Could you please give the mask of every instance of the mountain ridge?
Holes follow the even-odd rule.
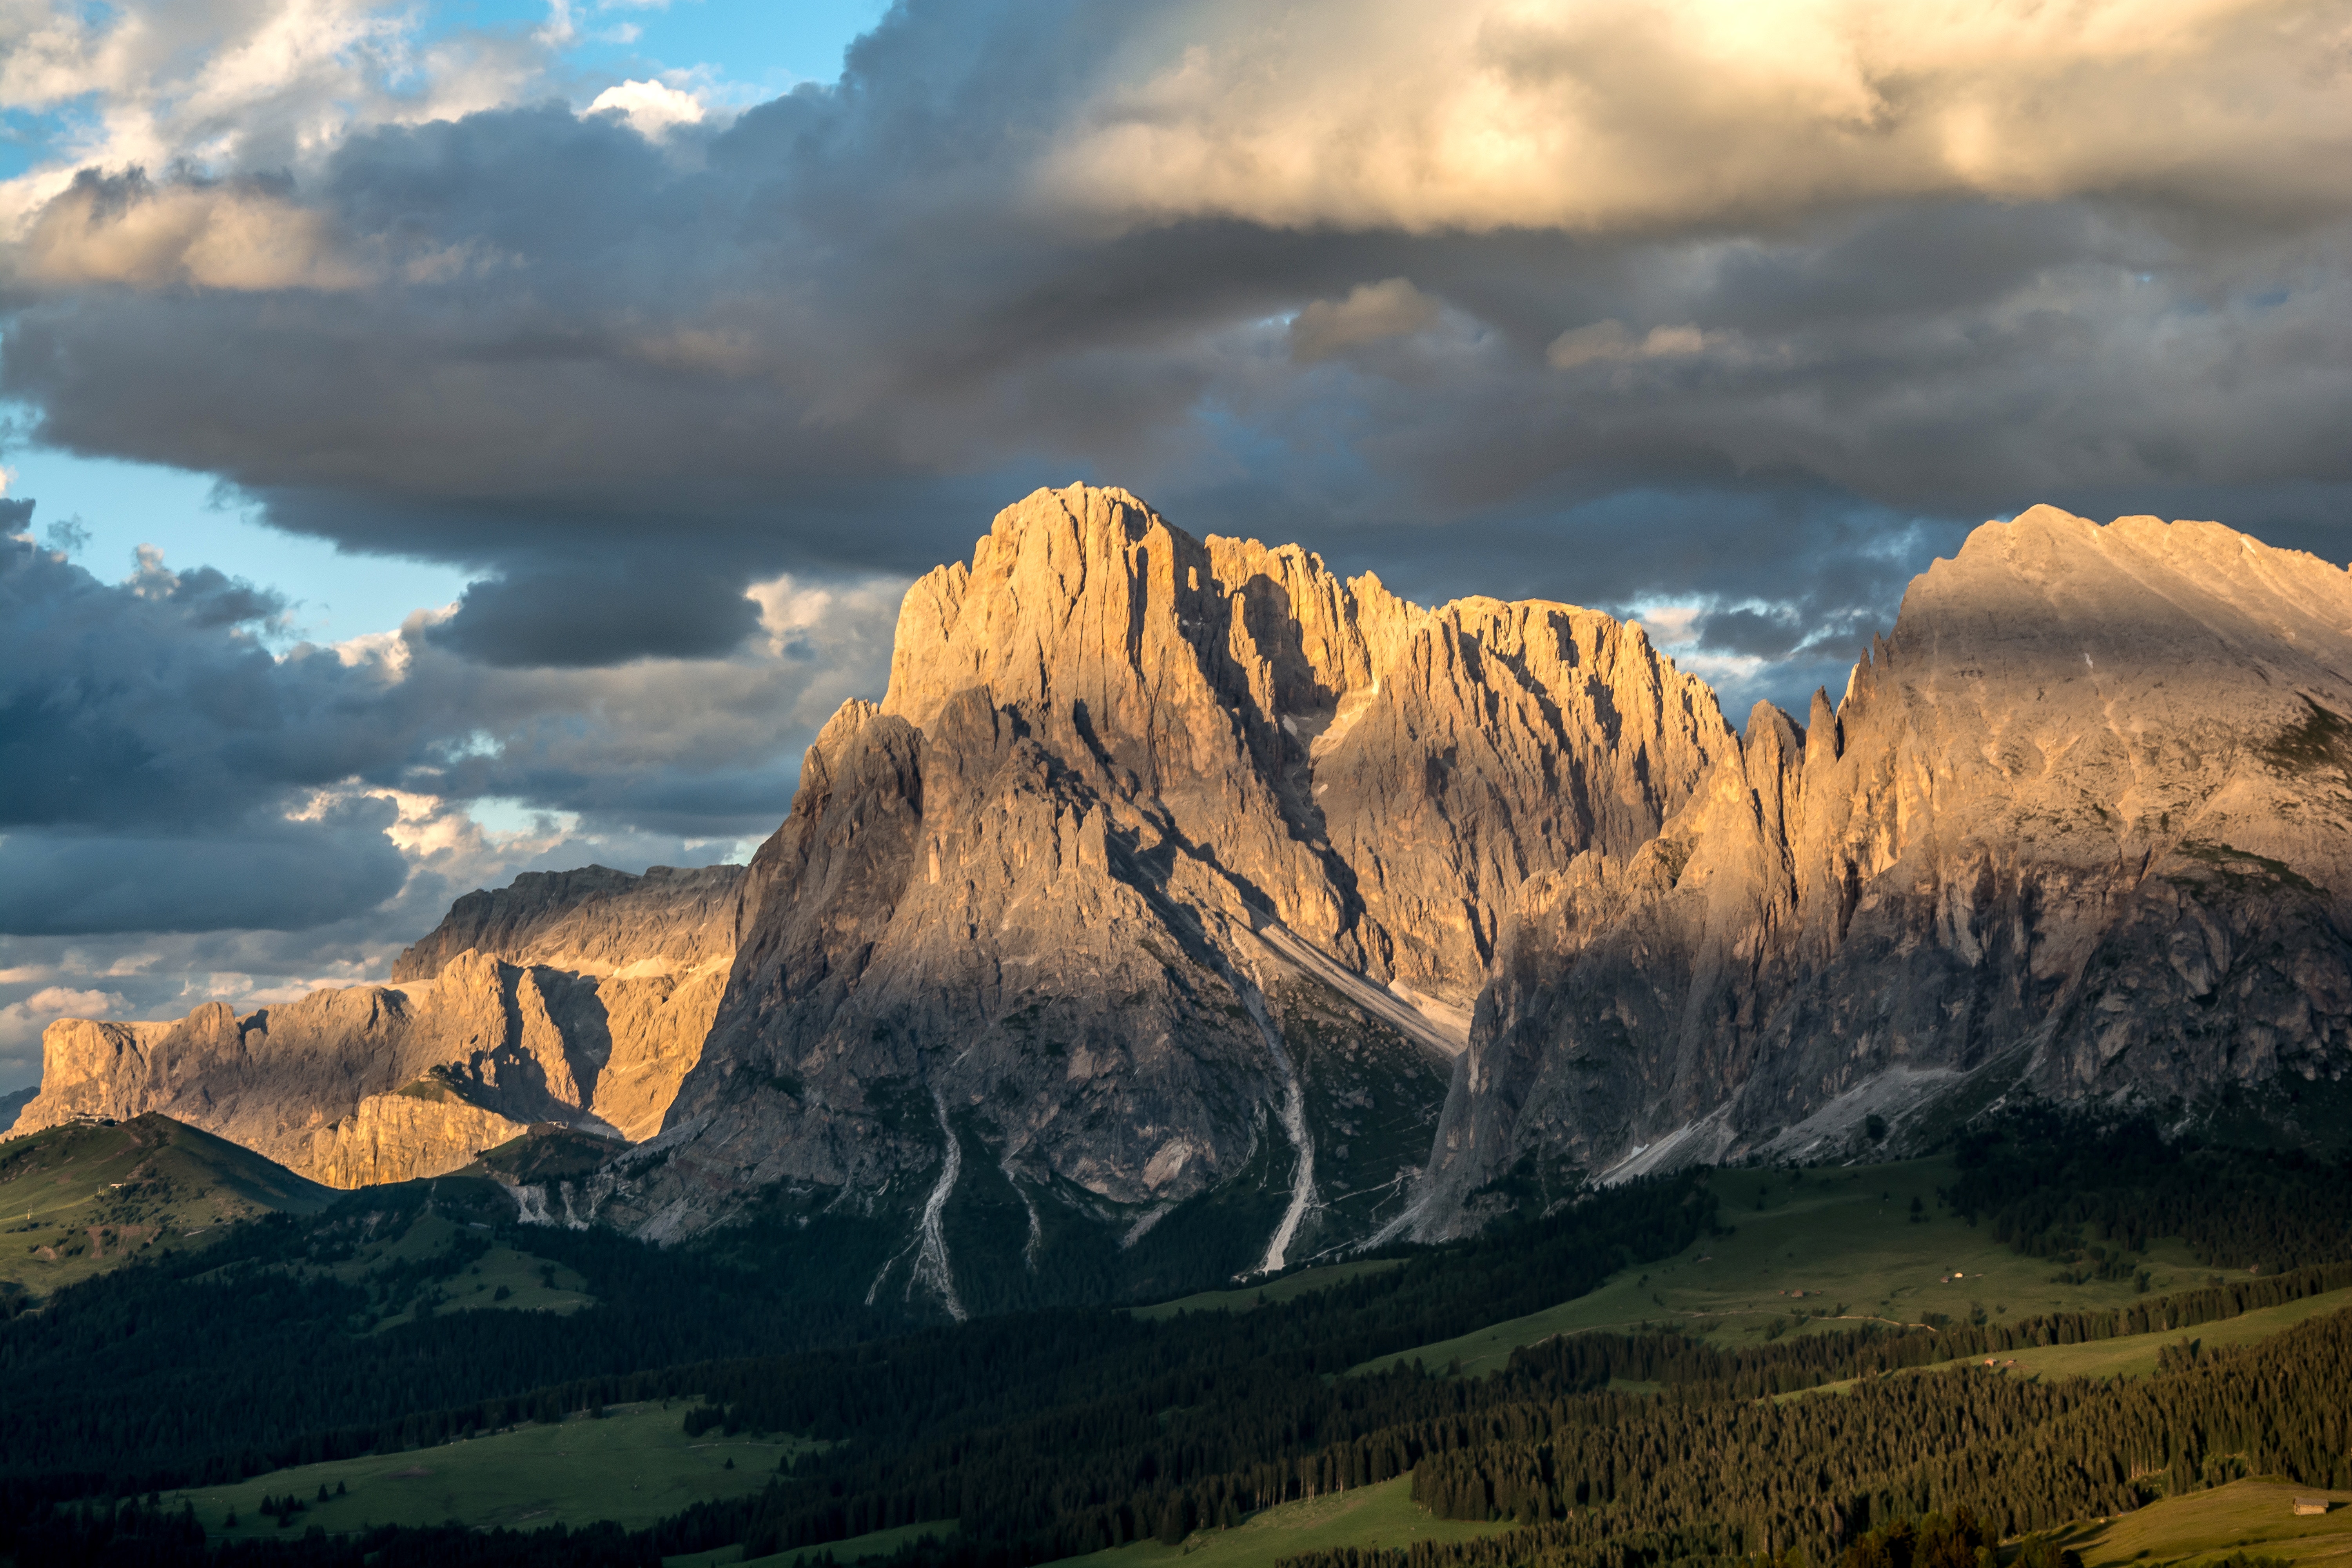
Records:
[[[1185,535],[1126,491],[1073,486],[1006,507],[971,553],[909,587],[883,700],[846,702],[811,746],[790,812],[748,868],[537,874],[465,899],[394,970],[403,984],[471,984],[539,994],[548,1028],[502,1047],[543,1100],[489,1101],[463,1073],[434,1079],[458,1103],[603,1118],[617,1059],[584,1046],[578,996],[604,998],[615,1039],[634,984],[664,1068],[610,1124],[637,1141],[596,1173],[520,1194],[536,1215],[674,1242],[751,1213],[862,1215],[907,1238],[868,1288],[965,1313],[1102,1269],[1246,1274],[1402,1235],[1439,1238],[1600,1181],[1696,1162],[1865,1156],[2003,1094],[2159,1104],[2342,1078],[2352,1023],[2352,579],[2212,523],[2089,522],[2047,507],[1983,527],[1918,578],[1835,702],[1817,692],[1803,722],[1764,703],[1734,732],[1707,686],[1656,650],[1641,627],[1570,605],[1471,598],[1424,610],[1296,546]]]
[[[15,1131],[25,1133],[85,1115],[123,1121],[155,1110],[234,1140],[319,1181],[345,1188],[445,1173],[544,1121],[627,1138],[651,1135],[697,1056],[725,984],[740,867],[686,871],[656,867],[640,878],[597,866],[565,873],[523,873],[509,889],[461,897],[443,922],[394,962],[391,984],[323,989],[241,1016],[223,1003],[205,1004],[179,1021],[121,1023],[62,1018],[45,1029],[42,1090],[19,1113]]]

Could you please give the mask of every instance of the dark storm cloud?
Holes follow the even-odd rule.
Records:
[[[417,615],[402,632],[331,649],[299,645],[275,655],[254,633],[280,611],[278,597],[204,569],[177,574],[151,551],[130,579],[111,585],[20,534],[0,544],[0,934],[314,927],[358,914],[399,892],[410,868],[395,840],[431,837],[396,827],[390,800],[416,798],[436,812],[486,797],[525,800],[598,831],[722,839],[765,834],[786,809],[800,749],[841,698],[869,687],[887,660],[892,584],[763,584],[757,605],[736,593],[725,625],[736,649],[729,658],[646,659],[619,669],[497,668],[440,647],[432,616]]]
[[[2317,153],[2346,144],[2340,98],[2269,22],[2215,0],[2116,40],[2059,20],[1955,15],[1846,36],[1840,8],[1775,0],[1727,32],[1717,11],[1604,4],[1562,11],[1303,4],[1270,30],[1246,10],[1200,4],[955,5],[916,0],[855,47],[843,80],[657,136],[551,101],[353,132],[301,158],[278,142],[202,180],[107,170],[58,193],[10,252],[0,390],[37,407],[48,440],[223,475],[281,527],[479,571],[455,618],[417,635],[443,661],[516,673],[727,654],[753,628],[743,586],[782,571],[915,571],[963,554],[992,510],[1036,483],[1084,476],[1131,485],[1187,528],[1298,540],[1415,594],[1538,593],[1611,607],[1687,604],[1703,650],[1803,673],[1890,616],[1906,578],[1975,521],[2047,499],[2089,510],[2212,514],[2336,554],[2352,468],[2352,295],[2345,182]],[[550,804],[619,798],[677,822],[698,756],[630,776],[580,762],[518,708],[500,760],[445,759],[446,777]],[[1550,135],[1486,136],[1496,112]],[[405,742],[379,768],[426,766]]]
[[[445,647],[497,668],[594,667],[649,657],[692,658],[723,657],[755,630],[758,610],[743,595],[741,582],[707,574],[697,576],[624,559],[594,571],[541,571],[474,583],[464,593],[454,616],[429,634]]]
[[[909,572],[961,553],[996,503],[1075,472],[1131,484],[1197,531],[1255,526],[1330,550],[1388,542],[1398,572],[1427,547],[1392,536],[1395,525],[1458,524],[1444,548],[1523,542],[1486,571],[1488,584],[1536,572],[1578,600],[1621,598],[1632,574],[1715,594],[1717,563],[1740,563],[1738,585],[1832,627],[1889,608],[1901,583],[1865,530],[1759,528],[1738,499],[1759,489],[1803,493],[1812,512],[1964,521],[2098,492],[2124,509],[2173,512],[2183,490],[2325,537],[2308,485],[2352,481],[2340,421],[2352,398],[2340,230],[2189,223],[2176,202],[1991,200],[1967,193],[1790,211],[1749,232],[1413,232],[1391,225],[1296,227],[1218,216],[1107,226],[1040,197],[1036,158],[1145,26],[1108,8],[912,6],[858,47],[848,78],[657,144],[616,118],[543,105],[360,133],[292,185],[205,187],[253,219],[303,218],[271,264],[315,287],[196,289],[21,281],[2,376],[62,444],[223,473],[287,525],[354,547],[429,553],[489,573],[438,637],[486,663],[581,665],[724,651],[749,625],[736,591],[755,575],[821,564]],[[58,198],[79,244],[188,193],[120,177]],[[1593,520],[1664,493],[1720,503],[1659,506],[1636,525]],[[1611,574],[1626,528],[1649,568]]]
[[[244,821],[258,793],[333,782],[377,758],[312,721],[320,710],[332,711],[351,675],[331,654],[310,654],[283,666],[236,625],[276,609],[277,601],[207,570],[179,578],[151,555],[128,583],[111,586],[22,536],[0,538],[0,830],[60,826],[110,830],[165,826],[224,827]]]
[[[409,873],[408,863],[384,834],[395,813],[387,802],[363,798],[331,809],[313,822],[254,817],[205,837],[131,835],[12,834],[0,844],[0,934],[23,935],[214,931],[228,929],[308,930],[369,910],[398,893]]]

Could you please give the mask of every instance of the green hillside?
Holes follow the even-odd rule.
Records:
[[[2300,1568],[2324,1563],[2335,1566],[2352,1560],[2352,1493],[2256,1478],[2161,1500],[2114,1519],[2088,1522],[2058,1533],[2060,1543],[2079,1552],[2088,1568],[2118,1568],[2121,1564],[2145,1561],[2150,1567],[2227,1557],[2238,1552],[2286,1560]],[[2328,1498],[2333,1506],[2325,1515],[2295,1515],[2294,1499],[2316,1495]]]
[[[264,1499],[291,1496],[307,1504],[287,1528],[297,1532],[316,1524],[333,1533],[387,1524],[534,1527],[607,1521],[639,1529],[696,1502],[754,1492],[773,1474],[779,1462],[814,1447],[791,1438],[711,1433],[689,1439],[682,1431],[680,1410],[656,1405],[610,1407],[602,1418],[582,1415],[551,1424],[533,1424],[456,1443],[278,1470],[232,1484],[192,1489],[172,1495],[172,1503],[189,1502],[209,1536],[230,1540],[278,1535],[278,1517],[261,1512]],[[331,1500],[317,1500],[322,1486]]]
[[[664,1558],[665,1568],[787,1568],[829,1557],[836,1565],[892,1557],[908,1546],[949,1542],[956,1535],[956,1521],[950,1519],[919,1522],[824,1543],[745,1560],[740,1544]]]
[[[0,1142],[0,1280],[36,1299],[149,1251],[205,1245],[225,1225],[267,1213],[318,1214],[341,1195],[238,1145],[154,1113],[113,1125],[68,1124]]]
[[[1945,1207],[1938,1197],[1958,1176],[1948,1156],[1869,1166],[1713,1172],[1706,1179],[1728,1234],[1703,1238],[1662,1262],[1621,1270],[1600,1289],[1539,1311],[1404,1352],[1433,1369],[1459,1361],[1461,1373],[1475,1375],[1503,1366],[1512,1349],[1558,1334],[1599,1329],[1664,1329],[1706,1338],[1727,1348],[1786,1334],[1985,1315],[1992,1321],[2047,1311],[2123,1306],[2145,1295],[2193,1289],[2214,1278],[2176,1237],[2154,1240],[2124,1278],[2068,1279],[2052,1261],[2021,1255]],[[1392,1354],[1354,1368],[1359,1373],[1395,1363]]]
[[[1409,1477],[1267,1508],[1231,1529],[1198,1531],[1173,1547],[1152,1540],[1069,1560],[1074,1568],[1151,1568],[1183,1561],[1187,1568],[1271,1568],[1281,1558],[1303,1552],[1337,1550],[1403,1550],[1419,1543],[1465,1542],[1503,1531],[1507,1524],[1436,1518],[1411,1500]]]

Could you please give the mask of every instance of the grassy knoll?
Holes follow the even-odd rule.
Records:
[[[547,1310],[564,1315],[593,1302],[583,1279],[572,1269],[499,1244],[461,1269],[402,1301],[375,1325],[378,1332],[417,1320],[419,1313],[484,1310]],[[351,1258],[320,1270],[349,1283],[362,1284],[401,1265],[427,1265],[451,1255],[477,1228],[428,1209],[401,1232],[360,1248]]]
[[[2242,1548],[2252,1554],[2334,1568],[2352,1563],[2352,1492],[2326,1492],[2271,1479],[2249,1479],[2157,1502],[2114,1520],[2089,1521],[2057,1535],[2063,1544],[2081,1553],[2087,1568],[2110,1568],[2144,1560],[2150,1567],[2228,1556]],[[2290,1510],[2293,1497],[2328,1496],[2336,1505],[2326,1515],[2295,1516]]]
[[[65,1125],[0,1142],[0,1279],[37,1297],[118,1266],[144,1251],[205,1245],[228,1223],[269,1212],[318,1213],[340,1195],[232,1142],[152,1113],[115,1125]]]
[[[1259,1306],[1276,1304],[1370,1273],[1376,1273],[1401,1266],[1402,1259],[1376,1259],[1314,1268],[1289,1274],[1262,1286],[1251,1286],[1227,1290],[1202,1292],[1168,1301],[1133,1309],[1134,1317],[1159,1321],[1193,1310],[1249,1311]]]
[[[785,1568],[828,1553],[835,1563],[847,1564],[867,1558],[887,1558],[904,1547],[926,1537],[943,1541],[956,1533],[956,1520],[920,1522],[750,1560],[741,1559],[740,1546],[726,1546],[710,1552],[664,1558],[664,1568],[733,1568],[740,1563],[745,1568]]]
[[[691,1440],[682,1433],[683,1405],[614,1406],[603,1420],[582,1416],[556,1424],[532,1425],[445,1446],[293,1468],[229,1484],[172,1494],[190,1500],[208,1535],[236,1539],[276,1536],[277,1521],[259,1512],[262,1499],[292,1493],[309,1505],[289,1528],[294,1534],[315,1523],[334,1533],[376,1524],[428,1525],[454,1520],[467,1525],[527,1528],[612,1520],[632,1529],[648,1525],[697,1501],[755,1491],[771,1478],[780,1459],[811,1447],[799,1439],[709,1434]],[[340,1482],[347,1495],[325,1503],[315,1500],[321,1484],[331,1493]]]
[[[1956,1179],[1949,1159],[1937,1158],[1862,1167],[1717,1172],[1709,1181],[1722,1205],[1719,1222],[1737,1234],[1703,1239],[1670,1260],[1622,1272],[1586,1297],[1404,1353],[1435,1368],[1459,1358],[1465,1374],[1499,1369],[1514,1348],[1566,1331],[1648,1326],[1709,1337],[1723,1344],[1750,1342],[1778,1321],[1790,1331],[1816,1332],[1868,1322],[1917,1322],[1927,1311],[1963,1321],[1979,1309],[1993,1321],[2054,1310],[2123,1306],[2138,1298],[2136,1280],[2060,1282],[2056,1263],[2021,1256],[1938,1205],[1935,1193]],[[2176,1239],[2156,1242],[2143,1261],[2154,1293],[2195,1288],[2212,1277]]]
[[[1411,1500],[1409,1476],[1387,1482],[1263,1510],[1231,1530],[1197,1531],[1175,1548],[1150,1541],[1070,1560],[1071,1568],[1158,1568],[1181,1561],[1187,1568],[1270,1568],[1277,1558],[1300,1552],[1337,1548],[1404,1548],[1417,1542],[1452,1542],[1507,1530],[1508,1525],[1434,1518]]]

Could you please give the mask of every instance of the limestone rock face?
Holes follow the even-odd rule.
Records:
[[[631,973],[688,973],[715,965],[722,969],[732,957],[736,902],[744,868],[721,864],[700,868],[651,868],[640,878],[596,865],[569,872],[520,874],[504,889],[474,891],[457,900],[438,928],[404,952],[393,967],[393,984],[433,978],[449,962],[468,950],[495,954],[507,962],[597,976]]]
[[[1186,1200],[1251,1191],[1265,1201],[1232,1226],[1238,1267],[1290,1259],[1399,1224],[1505,915],[1523,879],[1565,869],[1586,849],[1632,855],[1738,745],[1706,686],[1677,672],[1634,627],[1564,605],[1472,601],[1426,612],[1366,577],[1343,582],[1302,550],[1183,534],[1123,490],[1039,491],[1000,514],[971,561],[929,574],[906,595],[886,700],[845,705],[810,751],[792,811],[744,880],[733,973],[707,1047],[658,1141],[620,1161],[601,1216],[665,1239],[709,1226],[762,1192],[921,1215],[874,1289],[931,1293],[959,1310],[991,1268],[1019,1272],[1072,1215],[1147,1249]],[[978,1221],[959,1234],[955,1215],[992,1203],[1011,1216],[993,1254]]]
[[[908,590],[884,700],[845,703],[811,747],[790,812],[748,868],[537,875],[462,900],[382,986],[327,992],[243,1018],[212,1006],[172,1025],[60,1021],[46,1037],[47,1078],[18,1125],[160,1110],[340,1184],[448,1170],[530,1121],[613,1129],[637,1143],[561,1193],[560,1223],[609,1223],[665,1241],[742,1217],[866,1216],[862,1289],[958,1313],[1297,1261],[1395,1233],[1458,1234],[1496,1207],[1691,1160],[1868,1154],[1875,1125],[1896,1149],[2006,1093],[2199,1110],[2344,1079],[2352,1049],[2352,578],[2210,523],[2091,522],[2044,507],[1982,530],[1912,584],[1894,632],[1800,720],[1760,705],[1735,735],[1708,689],[1655,651],[1641,629],[1571,605],[1472,599],[1425,610],[1297,548],[1184,534],[1125,491],[1071,487],[1006,508],[971,554]]]
[[[529,1131],[530,1123],[516,1121],[475,1103],[460,1087],[430,1074],[394,1093],[371,1096],[360,1100],[354,1114],[315,1136],[310,1149],[314,1178],[331,1186],[349,1188],[413,1180],[443,1173],[470,1161],[474,1153],[498,1146]]]
[[[17,1120],[26,1132],[80,1113],[126,1119],[152,1110],[234,1140],[331,1185],[352,1185],[446,1173],[536,1121],[558,1121],[638,1140],[657,1131],[686,1075],[698,1059],[731,963],[735,899],[744,868],[726,866],[687,871],[657,867],[640,879],[596,866],[568,874],[527,874],[508,889],[463,898],[439,929],[401,956],[391,985],[329,989],[239,1018],[224,1004],[208,1004],[177,1023],[110,1023],[65,1018],[45,1030],[43,1089]]]
[[[1849,1149],[1869,1113],[1895,1121],[2019,1088],[2059,1099],[2189,1103],[2277,1078],[2339,1079],[2352,1060],[2352,578],[2315,557],[2270,549],[2217,524],[2126,518],[2103,527],[2047,507],[1984,528],[1910,585],[1895,632],[1858,666],[1839,705],[1818,694],[1803,729],[1769,708],[1660,835],[1631,855],[1598,853],[1523,883],[1506,918],[1492,980],[1435,1148],[1425,1229],[1460,1228],[1486,1184],[1774,1152]]]

